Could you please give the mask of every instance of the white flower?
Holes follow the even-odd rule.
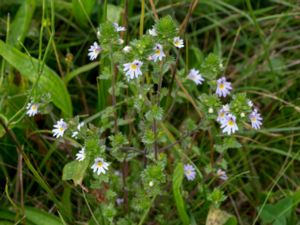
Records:
[[[121,46],[124,42],[124,40],[120,38],[118,41],[118,42]]]
[[[76,155],[76,160],[81,161],[83,161],[84,160],[86,156],[85,151],[85,147],[83,147]]]
[[[149,29],[149,34],[152,36],[157,36],[157,32],[155,28],[154,27],[151,29]]]
[[[178,37],[174,37],[173,42],[174,46],[178,48],[183,48],[184,46],[183,40]]]
[[[105,162],[103,158],[99,157],[97,157],[94,161],[94,163],[91,168],[92,168],[93,172],[98,174],[99,176],[101,173],[105,174],[108,169],[109,164],[106,162]]]
[[[54,125],[54,129],[52,130],[53,134],[54,137],[58,138],[63,136],[64,134],[64,133],[68,127],[66,121],[65,123],[63,119],[61,119]]]
[[[223,77],[217,80],[217,85],[216,94],[220,97],[225,97],[230,94],[230,90],[232,89],[231,84],[230,82],[227,82],[225,77]]]
[[[153,187],[154,183],[153,181],[150,181],[149,184],[150,187]]]
[[[186,164],[185,166],[184,164],[184,174],[189,181],[194,180],[196,176],[195,168],[191,165],[190,164]]]
[[[27,110],[26,114],[30,117],[35,116],[37,113],[38,115],[38,112],[39,104],[31,102],[32,103],[28,103],[26,108]]]
[[[236,117],[231,114],[228,114],[221,122],[221,128],[223,129],[222,131],[223,133],[227,133],[229,135],[235,133],[238,129],[236,122]]]
[[[245,117],[245,113],[243,112],[239,115],[243,118]]]
[[[256,129],[257,130],[258,128],[259,130],[262,124],[262,120],[263,120],[260,114],[257,109],[254,109],[249,116],[250,120],[251,120],[251,124],[252,128]]]
[[[200,73],[199,72],[199,71],[193,68],[194,69],[191,69],[187,77],[189,79],[195,82],[197,86],[198,85],[200,84],[201,85],[204,80],[204,79]]]
[[[165,55],[163,51],[163,46],[159,44],[156,44],[154,48],[154,52],[155,50],[154,54],[151,57],[151,58],[155,63],[157,60],[161,61],[165,56]]]
[[[127,30],[126,29],[126,28],[122,26],[119,26],[118,23],[113,23],[113,26],[116,28],[114,29],[118,32]]]
[[[125,74],[126,75],[128,79],[132,79],[136,78],[141,75],[142,75],[141,69],[140,69],[143,64],[144,63],[138,60],[134,60],[134,61],[130,63],[126,63],[122,66],[124,66],[124,70]]]
[[[96,42],[94,42],[93,45],[91,45],[88,51],[89,51],[88,55],[90,59],[91,60],[95,60],[101,51],[102,49],[98,43]]]
[[[125,53],[129,53],[132,49],[131,47],[127,45],[127,46],[124,47],[122,51]]]
[[[226,172],[221,169],[218,169],[217,172],[217,174],[221,180],[225,181],[228,180],[228,176],[227,176]]]
[[[117,198],[116,201],[117,205],[120,205],[124,203],[124,199],[122,198]]]
[[[72,132],[72,136],[71,134],[72,138],[73,138],[77,139],[78,133],[78,131],[76,131]]]
[[[230,111],[229,106],[227,103],[225,106],[224,104],[220,110],[219,109],[217,121],[221,123],[226,117],[229,112]]]
[[[208,113],[212,114],[214,111],[212,107],[211,106],[208,110]]]
[[[84,125],[84,122],[82,122],[78,124],[77,129],[79,132],[80,130]]]
[[[252,108],[253,106],[253,102],[250,100],[247,101],[248,106]]]

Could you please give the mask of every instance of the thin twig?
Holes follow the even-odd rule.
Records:
[[[185,31],[190,18],[197,5],[199,1],[200,0],[194,0],[190,5],[189,10],[185,18],[180,26],[179,31],[180,34],[183,34]]]
[[[158,20],[159,19],[158,14],[156,10],[155,5],[153,1],[154,0],[149,0],[153,13],[156,20]]]

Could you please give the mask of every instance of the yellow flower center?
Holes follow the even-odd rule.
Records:
[[[31,107],[32,110],[37,110],[37,107],[34,103]]]
[[[225,86],[222,82],[220,85],[219,83],[219,87],[220,89],[224,89]]]
[[[103,162],[99,161],[97,164],[98,167],[102,167],[103,166]]]
[[[176,45],[174,46],[178,46],[180,44],[178,40],[177,41],[176,40],[174,44]]]
[[[64,131],[64,128],[62,127],[59,128],[60,131]]]
[[[160,49],[157,49],[155,52],[156,55],[160,55],[161,51],[160,53]]]
[[[131,68],[132,70],[136,70],[137,69],[137,65],[135,64],[131,64]]]
[[[251,120],[254,122],[256,122],[256,117],[252,117]]]
[[[230,126],[233,126],[234,124],[234,122],[231,118],[228,122],[229,127]]]

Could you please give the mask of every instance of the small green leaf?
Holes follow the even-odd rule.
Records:
[[[45,93],[50,93],[53,102],[56,106],[62,110],[63,114],[67,117],[71,117],[72,113],[72,106],[70,96],[67,90],[59,76],[51,69],[45,65],[42,73],[39,80],[38,84],[41,90],[44,90]],[[9,45],[0,40],[0,55],[14,67],[19,70],[22,75],[33,83],[38,79],[38,74],[37,70],[38,66],[38,60],[23,53]]]
[[[184,174],[183,164],[182,163],[178,163],[174,171],[173,178],[172,188],[173,190],[173,194],[178,213],[181,220],[184,225],[188,225],[190,224],[190,220],[188,215],[185,209],[185,205],[180,191]]]
[[[201,74],[203,74],[203,76],[210,80],[215,79],[221,72],[223,68],[222,64],[220,59],[216,54],[210,53],[206,58],[204,62],[201,66]]]
[[[84,175],[89,163],[87,159],[86,160],[80,161],[73,161],[65,165],[63,169],[63,173],[62,180],[73,180],[75,185],[80,184],[81,184]]]
[[[113,5],[112,4],[108,4],[107,7],[107,19],[112,22],[118,22],[120,19],[121,13],[123,9],[119,6]]]

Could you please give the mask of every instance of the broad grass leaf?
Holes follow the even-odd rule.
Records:
[[[293,198],[289,196],[283,199],[282,199],[275,204],[266,204],[263,208],[263,209],[260,215],[261,221],[262,219],[262,224],[267,224],[271,223],[275,225],[284,225],[288,224],[288,220],[290,219],[294,207],[294,203]]]
[[[17,13],[14,18],[13,22],[11,24],[10,29],[10,33],[8,36],[8,43],[13,46],[17,48],[21,47],[20,46],[19,42],[23,43],[29,29],[34,11],[35,11],[36,1],[34,0],[25,0],[19,8]]]
[[[39,80],[38,84],[41,90],[44,90],[45,93],[50,93],[53,103],[63,112],[64,116],[68,117],[72,117],[72,106],[70,96],[63,82],[59,76],[51,69],[45,65],[42,73]],[[34,83],[38,77],[37,67],[38,69],[38,60],[25,54],[21,52],[15,48],[7,44],[0,40],[0,55],[9,63],[18,70],[19,70],[22,76]]]
[[[83,26],[87,26],[88,24],[88,18],[92,12],[93,9],[96,2],[96,0],[72,0],[72,7],[75,18],[79,24],[79,25]]]
[[[235,217],[225,211],[222,210],[214,207],[210,207],[208,215],[206,221],[206,225],[236,225],[237,223]]]
[[[181,220],[184,225],[188,225],[190,224],[190,220],[188,215],[185,209],[185,205],[180,191],[182,183],[182,181],[184,177],[184,172],[183,165],[182,163],[178,163],[174,171],[172,184],[173,194],[175,201],[178,213]]]
[[[33,223],[33,224],[40,225],[63,225],[63,224],[59,218],[59,217],[53,215],[39,209],[31,207],[25,207],[25,213],[26,219]]]
[[[88,166],[88,160],[84,160],[82,161],[73,161],[65,165],[63,169],[63,174],[62,179],[65,180],[73,180],[74,184],[76,185],[81,184],[83,178],[86,170]]]

